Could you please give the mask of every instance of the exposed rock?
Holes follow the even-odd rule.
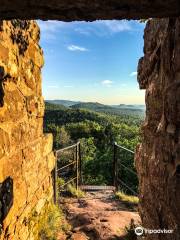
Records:
[[[52,188],[51,172],[54,167],[54,156],[52,150],[52,144],[53,142],[51,134],[43,135],[43,126],[44,104],[41,91],[41,68],[43,64],[43,58],[42,51],[38,44],[39,38],[39,29],[37,25],[34,21],[27,21],[14,20],[10,21],[2,21],[0,32],[0,183],[0,203],[1,213],[0,218],[3,229],[0,239],[15,240],[24,240],[31,239],[36,240],[33,235],[36,219],[33,226],[30,230],[27,221],[35,208],[38,217],[46,203],[52,200],[53,193]],[[7,182],[9,178],[11,181]]]
[[[80,20],[85,20],[89,21],[101,19],[124,19],[122,18],[131,19],[138,19],[154,17],[177,17],[180,13],[180,9],[179,0],[170,0],[166,1],[162,0],[143,0],[139,1],[129,0],[123,0],[119,1],[115,0],[75,0],[77,1],[69,0],[43,0],[39,1],[31,0],[32,1],[24,0],[20,0],[8,1],[0,0],[0,19],[12,19],[16,18],[23,19],[55,19],[67,21]],[[19,26],[24,30],[29,27],[27,22],[20,23],[14,19],[13,24],[14,27]],[[21,49],[23,53],[27,46],[27,40],[19,35],[15,37],[15,42],[21,38],[23,44]]]
[[[136,166],[138,171],[140,186],[140,208],[143,226],[150,229],[172,229],[174,234],[153,234],[147,235],[146,239],[151,240],[179,240],[180,238],[180,207],[180,189],[179,187],[180,181],[179,175],[180,169],[180,97],[180,19],[158,19],[149,21],[146,26],[144,38],[145,42],[144,51],[144,56],[139,62],[138,80],[141,88],[146,89],[146,119],[142,131],[143,134],[142,143],[137,149],[136,156]]]
[[[75,240],[89,240],[100,240],[121,239],[125,239],[129,236],[125,236],[127,233],[125,229],[127,227],[129,227],[132,221],[136,224],[139,225],[141,221],[139,215],[135,209],[129,208],[122,202],[114,200],[114,193],[110,191],[104,191],[102,192],[88,192],[84,198],[80,199],[69,199],[64,198],[63,205],[62,207],[65,208],[67,215],[67,219],[72,226],[72,232],[74,232],[70,239]]]
[[[84,233],[78,232],[73,234],[72,233],[71,240],[89,240],[89,239]]]

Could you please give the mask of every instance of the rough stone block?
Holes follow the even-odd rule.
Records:
[[[54,162],[54,157],[52,151],[53,138],[51,134],[43,136],[43,127],[44,101],[42,96],[41,81],[41,68],[43,64],[43,56],[42,51],[38,44],[39,38],[39,29],[37,25],[34,21],[14,20],[11,21],[2,21],[0,24],[0,113],[0,182],[3,182],[8,177],[12,178],[13,184],[13,203],[7,215],[3,221],[3,229],[0,240],[36,240],[38,236],[34,236],[33,226],[29,230],[26,220],[31,216],[35,207],[39,215],[46,201],[51,201],[53,194],[51,172]]]
[[[51,152],[51,153],[47,155],[47,163],[48,169],[50,172],[54,169],[55,165],[55,162],[56,160],[53,152]]]
[[[42,140],[42,151],[43,157],[46,157],[52,150],[53,142],[53,138],[52,134],[45,134]]]

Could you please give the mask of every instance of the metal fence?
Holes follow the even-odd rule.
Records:
[[[82,185],[82,172],[81,153],[81,149],[80,142],[77,143],[67,147],[55,151],[56,161],[55,169],[53,173],[54,185],[54,198],[55,204],[57,201],[57,196],[62,192],[67,190],[67,185],[72,182],[78,190],[80,184],[83,190],[88,188],[92,190],[96,189],[101,189],[103,186],[90,186]],[[113,178],[113,186],[107,186],[102,189],[107,190],[106,187],[111,187],[111,190],[119,190],[119,189],[137,196],[138,192],[138,180],[136,171],[134,165],[134,151],[131,150],[119,145],[115,142],[113,145],[113,172],[112,170]]]
[[[67,185],[71,183],[75,184],[76,188],[78,189],[81,177],[81,157],[80,142],[77,142],[77,143],[67,147],[55,151],[56,161],[54,172],[54,200],[55,204],[57,201],[57,197],[60,193],[61,192],[66,190]]]
[[[138,179],[136,171],[134,165],[134,151],[131,150],[120,145],[119,145],[115,142],[113,147],[114,157],[113,165],[114,173],[114,185],[116,188],[116,190],[122,190],[128,193],[130,193],[134,195],[138,195]]]

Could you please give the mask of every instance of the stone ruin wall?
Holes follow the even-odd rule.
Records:
[[[147,240],[180,240],[180,160],[180,18],[173,18],[171,19],[158,19],[149,21],[145,29],[144,41],[144,57],[139,61],[138,74],[138,80],[141,89],[146,89],[146,119],[142,129],[142,144],[137,148],[136,157],[136,165],[138,172],[140,184],[140,208],[143,226],[150,229],[170,229],[174,230],[174,234],[157,234],[147,235]]]
[[[0,184],[0,230],[1,232],[0,239],[17,240],[36,239],[33,235],[33,224],[29,224],[30,217],[35,210],[37,216],[45,204],[52,199],[53,194],[51,174],[54,167],[55,158],[52,149],[52,135],[43,133],[44,102],[42,97],[41,76],[41,69],[43,65],[43,54],[42,50],[38,44],[40,35],[38,26],[35,21],[24,21],[13,20],[9,21],[1,21],[0,24]]]
[[[51,172],[54,166],[54,156],[52,152],[52,136],[43,134],[43,124],[44,106],[41,89],[41,68],[43,64],[42,51],[38,44],[39,38],[39,29],[34,21],[23,21],[14,20],[0,22],[0,184],[0,206],[1,210],[0,219],[2,230],[1,239],[16,240],[37,239],[33,235],[28,223],[33,211],[38,215],[45,204],[53,198]],[[136,164],[140,181],[140,209],[144,227],[152,229],[159,228],[173,229],[175,234],[148,235],[146,239],[151,240],[180,240],[180,234],[180,190],[179,186],[180,181],[180,83],[180,18],[160,19],[148,21],[145,31],[145,38],[144,57],[140,60],[138,70],[138,78],[141,89],[146,89],[146,119],[142,129],[142,143],[136,150]]]

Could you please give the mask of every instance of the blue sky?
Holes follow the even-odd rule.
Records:
[[[43,83],[43,94],[45,99],[63,99],[98,102],[106,104],[144,104],[144,91],[140,91],[137,82],[137,66],[138,60],[143,54],[143,33],[145,25],[136,21],[119,21],[113,20],[111,21],[79,22],[73,22],[69,23],[54,21],[38,21],[41,32],[41,37],[40,44],[44,52],[45,64],[42,71]]]

